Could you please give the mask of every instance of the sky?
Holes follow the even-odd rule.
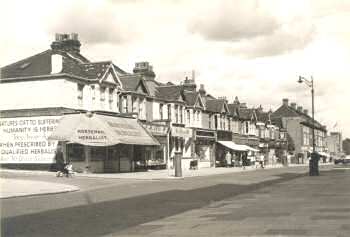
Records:
[[[350,21],[350,1],[334,0],[287,0],[283,1],[263,0],[192,1],[188,0],[121,0],[117,1],[107,0],[49,0],[36,1],[2,0],[0,4],[1,13],[0,18],[0,67],[48,49],[56,33],[78,33],[82,44],[81,53],[92,61],[111,60],[125,71],[132,72],[135,62],[147,61],[152,64],[158,81],[180,83],[186,76],[191,77],[194,70],[197,85],[204,84],[207,92],[216,97],[226,96],[230,103],[236,96],[251,107],[262,106],[265,110],[276,109],[281,105],[283,97],[311,111],[311,93],[308,85],[296,83],[300,75],[309,80],[313,77],[315,88],[315,119],[326,125],[329,131],[341,131],[344,137],[350,137],[350,97],[349,93],[350,83],[350,31],[348,26]]]

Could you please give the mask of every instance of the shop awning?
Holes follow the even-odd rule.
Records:
[[[240,145],[243,146],[246,150],[251,151],[258,152],[259,150],[246,145]]]
[[[324,152],[318,152],[320,156],[329,157],[330,155]]]
[[[132,118],[118,117],[96,114],[86,113],[88,114],[76,114],[64,115],[60,120],[58,125],[48,139],[51,140],[65,141],[92,146],[109,146],[119,144],[150,145],[160,145],[157,141],[139,124],[137,120]]]
[[[235,142],[229,141],[218,141],[218,143],[232,150],[237,151],[247,151],[246,147],[243,146],[245,145],[240,145],[233,143]]]

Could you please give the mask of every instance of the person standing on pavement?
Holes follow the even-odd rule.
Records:
[[[59,145],[58,144],[56,151],[55,157],[56,167],[57,171],[59,171],[63,172],[64,170],[65,165],[64,160],[62,149],[63,148]]]
[[[228,150],[225,157],[226,161],[226,167],[231,167],[232,160],[230,159],[232,158],[230,153]]]
[[[263,167],[264,169],[264,155],[262,154],[261,153],[259,162],[262,169]]]

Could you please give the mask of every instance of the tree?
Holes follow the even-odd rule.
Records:
[[[344,153],[347,155],[350,155],[350,140],[349,138],[345,138],[347,139],[343,140],[342,144]]]

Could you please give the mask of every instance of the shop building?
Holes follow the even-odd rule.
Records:
[[[6,142],[1,140],[1,165],[11,167],[49,169],[54,162],[55,153],[57,146],[57,141],[48,141],[48,137],[57,127],[61,118],[68,114],[75,113],[85,113],[90,110],[95,114],[103,114],[114,117],[119,117],[123,102],[120,101],[120,95],[123,90],[123,84],[121,80],[127,73],[109,61],[99,62],[91,62],[80,53],[80,44],[77,34],[56,34],[56,39],[51,45],[51,49],[1,68],[1,74],[0,93],[3,98],[0,109],[1,116],[0,121],[0,128],[2,133],[6,133],[10,139]],[[108,168],[108,165],[99,165],[91,167],[90,171],[97,172],[111,171],[115,172],[130,171],[134,170],[134,150],[136,146],[145,146],[145,144],[130,143],[116,145],[118,151],[122,152],[119,157],[127,160],[128,166],[121,166],[116,169]],[[66,160],[79,162],[83,156],[82,147],[77,144],[68,144],[64,150]],[[91,159],[103,159],[105,153],[112,154],[113,152],[107,150],[103,152],[101,147],[98,151],[91,150]],[[135,118],[129,117],[123,117],[123,121],[132,121],[134,128],[141,132],[143,128],[137,123]],[[153,141],[152,134],[146,134]],[[138,98],[145,98],[140,93]],[[155,142],[151,146],[159,143]]]
[[[282,104],[278,109],[271,114],[271,118],[283,128],[287,131],[288,135],[290,138],[290,143],[293,143],[294,147],[294,159],[291,161],[294,163],[306,163],[311,152],[313,148],[312,143],[312,127],[315,131],[315,147],[317,152],[325,152],[326,148],[326,136],[327,132],[326,127],[315,120],[314,123],[307,110],[303,109],[302,106],[299,106],[295,103],[289,103],[289,99],[283,99]]]

